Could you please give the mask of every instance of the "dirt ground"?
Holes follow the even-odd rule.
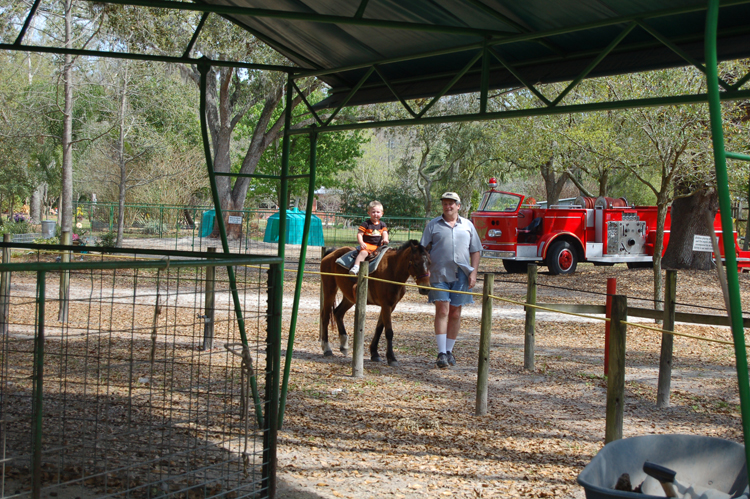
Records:
[[[539,497],[584,498],[584,491],[575,478],[604,444],[606,380],[603,374],[604,322],[547,312],[537,312],[535,369],[524,370],[524,308],[498,301],[494,304],[489,377],[488,414],[475,416],[477,368],[481,310],[477,304],[465,308],[461,334],[454,350],[458,365],[441,371],[435,367],[434,308],[411,287],[394,313],[396,367],[370,362],[366,354],[364,378],[352,378],[351,357],[334,350],[334,358],[323,358],[319,340],[319,276],[311,272],[305,274],[284,423],[278,434],[278,497],[285,499],[415,497]],[[629,326],[627,344],[624,437],[651,434],[696,434],[743,441],[733,347],[678,337],[675,341],[670,407],[655,408],[661,334]],[[653,273],[651,269],[629,270],[623,266],[597,267],[585,264],[572,276],[549,276],[544,267],[539,272],[537,303],[604,304],[607,277],[617,278],[618,293],[628,296],[628,305],[653,308]],[[677,278],[678,311],[714,314],[725,314],[716,272],[680,272]],[[527,276],[505,274],[500,264],[482,260],[477,291],[482,289],[485,271],[494,275],[496,296],[525,301]],[[676,331],[708,338],[731,340],[729,328],[677,324]],[[289,331],[295,272],[288,272],[285,282],[285,332]],[[365,351],[377,321],[378,307],[368,307]],[[739,276],[743,303],[750,297],[750,273]],[[32,278],[13,282],[18,292],[26,285],[30,294],[35,289]],[[71,488],[70,498],[90,496]],[[353,315],[350,311],[346,326],[353,331]],[[147,320],[153,320],[153,306],[148,306]],[[313,261],[306,270],[318,268]]]
[[[318,275],[307,274],[297,330],[284,424],[279,433],[278,474],[280,498],[352,498],[445,496],[462,497],[542,497],[583,498],[584,491],[576,482],[577,475],[604,445],[606,380],[603,374],[604,322],[541,312],[537,314],[535,370],[523,370],[524,314],[521,306],[494,304],[490,362],[488,415],[475,417],[480,306],[467,307],[455,353],[458,365],[446,370],[436,369],[432,306],[412,288],[394,313],[396,367],[370,362],[366,354],[364,378],[351,377],[351,356],[323,357],[318,339]],[[695,434],[742,441],[741,422],[733,350],[730,346],[675,337],[671,406],[659,410],[655,406],[661,334],[631,326],[627,332],[626,389],[623,437],[651,434]],[[653,308],[653,270],[581,265],[573,276],[551,276],[541,267],[537,303],[604,303],[607,277],[617,277],[618,293],[628,295],[628,305]],[[723,301],[715,272],[680,272],[677,279],[678,310],[722,315]],[[483,260],[481,270],[495,273],[495,295],[524,301],[526,276],[510,275]],[[678,324],[676,331],[731,341],[729,328]],[[365,344],[366,353],[377,319],[378,307],[368,307]],[[750,295],[750,275],[740,275],[743,304]],[[346,317],[350,332],[354,328],[352,312]],[[286,306],[291,308],[291,281]],[[482,290],[482,276],[475,290]]]

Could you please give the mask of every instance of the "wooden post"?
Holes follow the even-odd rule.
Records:
[[[614,295],[612,299],[612,312],[610,332],[610,367],[607,382],[607,396],[606,417],[605,444],[622,438],[624,406],[626,336],[626,325],[621,322],[627,320],[627,297],[623,295]]]
[[[611,318],[612,298],[616,293],[616,278],[607,278],[607,292],[605,308],[606,313],[605,314],[606,318]],[[609,360],[610,324],[610,322],[605,322],[605,334],[604,357],[604,375],[608,376]]]
[[[206,266],[205,291],[204,333],[203,350],[206,351],[213,349],[215,306],[215,266]],[[210,253],[216,253],[216,247],[210,247],[206,249]]]
[[[535,317],[536,309],[532,307],[525,307],[525,326],[524,349],[524,369],[534,372],[535,366]],[[536,304],[537,285],[537,264],[532,263],[527,266],[528,271],[527,292],[527,303],[532,304]]]
[[[5,337],[8,332],[9,311],[10,289],[11,272],[2,272],[0,275],[0,337]],[[10,248],[3,248],[2,253],[2,264],[8,264],[11,260],[11,253]],[[10,243],[12,239],[11,234],[3,234],[3,243]]]
[[[672,367],[674,337],[672,334],[662,333],[662,339],[657,390],[657,407],[661,408],[670,406],[671,373]],[[673,331],[675,322],[676,286],[676,281],[677,271],[668,269],[666,275],[664,309],[663,329]]]
[[[324,301],[323,280],[324,276],[321,275],[320,278],[319,305],[319,311],[323,311]],[[323,321],[319,317],[319,336],[318,340],[322,342],[323,336]],[[327,250],[328,249],[324,246],[321,247],[321,252],[320,256],[321,262],[324,257]]]
[[[360,267],[357,279],[356,299],[353,340],[352,357],[352,376],[356,378],[363,377],[364,333],[364,327],[366,315],[366,310],[368,290],[368,283],[369,265],[364,261]]]
[[[70,274],[70,270],[62,270],[60,274],[59,297],[59,306],[58,321],[63,322],[68,322],[69,302]],[[71,245],[71,236],[70,231],[62,231],[60,244],[67,246]],[[64,264],[70,262],[71,256],[70,251],[64,251],[61,256],[61,260]]]
[[[490,346],[492,323],[492,315],[493,301],[491,297],[494,287],[494,274],[486,273],[484,277],[481,324],[477,378],[476,402],[475,415],[480,416],[487,415],[488,403],[488,380],[489,368]]]

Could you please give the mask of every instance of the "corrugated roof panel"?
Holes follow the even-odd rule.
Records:
[[[509,0],[370,0],[361,19],[471,29],[463,33],[424,31],[346,23],[321,23],[314,20],[294,20],[269,17],[227,16],[250,31],[259,35],[302,68],[338,71],[318,76],[332,86],[332,96],[325,104],[336,105],[360,79],[368,65],[379,63],[382,71],[403,98],[427,97],[440,92],[455,72],[461,69],[478,53],[487,30],[495,32],[490,41],[498,52],[530,82],[547,83],[574,79],[632,20],[623,17],[635,16],[699,61],[703,59],[703,36],[706,0],[526,0],[522,2]],[[685,61],[640,27],[636,27],[588,76],[593,77],[686,65]],[[720,60],[750,56],[750,1],[724,3],[720,10],[718,50]],[[362,2],[345,0],[217,0],[203,0],[207,3],[330,16],[354,17]],[[350,104],[395,100],[393,93],[374,74]],[[514,87],[520,83],[498,61],[492,59],[491,87],[496,88]],[[477,91],[481,87],[478,62],[472,71],[460,79],[450,93]],[[468,46],[476,47],[435,56],[434,51],[464,48]],[[402,62],[382,62],[409,57],[414,59]]]

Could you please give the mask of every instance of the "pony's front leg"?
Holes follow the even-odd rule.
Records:
[[[382,358],[379,356],[378,349],[379,341],[384,328],[383,327],[382,313],[378,320],[378,321],[373,338],[370,345],[371,359],[372,362],[382,362]]]
[[[382,307],[381,314],[382,321],[385,329],[385,334],[387,342],[387,349],[386,356],[389,366],[395,367],[398,366],[398,362],[393,351],[393,334],[394,336],[391,317],[391,310],[386,307]]]

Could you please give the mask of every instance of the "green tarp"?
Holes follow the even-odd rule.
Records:
[[[303,232],[305,217],[305,212],[300,211],[296,208],[287,211],[286,244],[302,244]],[[319,217],[312,215],[308,240],[308,246],[324,246],[324,239],[322,229],[322,223]],[[279,243],[279,213],[277,212],[268,219],[264,237],[264,242]]]

